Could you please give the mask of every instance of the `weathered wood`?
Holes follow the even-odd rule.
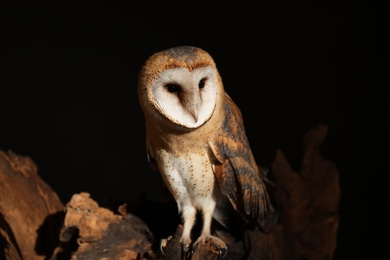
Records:
[[[332,259],[336,246],[336,239],[339,222],[339,215],[338,210],[340,197],[339,174],[336,165],[332,162],[322,157],[320,153],[320,148],[327,134],[327,127],[323,125],[319,126],[309,131],[304,138],[303,156],[301,169],[300,173],[294,172],[288,162],[284,155],[281,151],[277,151],[276,157],[271,167],[274,177],[275,184],[277,188],[276,193],[276,198],[282,210],[280,224],[283,228],[284,247],[282,252],[287,252],[296,259]]]
[[[147,259],[153,256],[152,246],[153,236],[148,227],[137,217],[131,214],[120,215],[116,214],[109,210],[101,207],[92,199],[88,193],[82,193],[73,195],[70,201],[66,206],[66,214],[60,237],[62,245],[58,247],[53,255],[52,259],[65,259],[70,256],[72,260],[105,259]],[[77,246],[68,247],[68,245],[77,241]],[[122,206],[119,212],[126,213]],[[77,249],[69,252],[69,248]]]
[[[6,153],[0,150],[0,260],[2,258],[15,260],[20,259],[44,259],[52,254],[53,249],[57,246],[60,227],[64,216],[64,206],[54,191],[39,177],[36,166],[30,158],[17,155],[11,152]]]

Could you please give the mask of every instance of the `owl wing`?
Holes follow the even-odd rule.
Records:
[[[259,228],[264,232],[269,232],[277,220],[277,214],[270,202],[263,178],[262,174],[255,161],[250,148],[243,124],[243,120],[240,111],[231,98],[227,95],[225,106],[224,108],[226,116],[222,126],[218,131],[213,142],[209,144],[218,162],[215,166],[215,175],[222,193],[227,196],[234,208],[248,224]]]

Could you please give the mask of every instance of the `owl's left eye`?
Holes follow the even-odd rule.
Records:
[[[170,93],[176,93],[180,91],[180,87],[178,85],[174,84],[169,84],[165,85],[165,86]]]
[[[198,84],[199,89],[200,89],[204,88],[206,80],[206,78],[204,78],[200,80]]]

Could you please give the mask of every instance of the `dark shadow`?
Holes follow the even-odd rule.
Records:
[[[152,246],[152,250],[156,253],[159,248],[161,239],[164,239],[171,235],[173,235],[177,227],[177,225],[181,223],[181,219],[178,213],[176,203],[172,197],[168,194],[163,195],[159,201],[151,201],[147,199],[145,193],[141,193],[140,197],[138,199],[129,201],[122,201],[111,199],[110,204],[110,208],[113,212],[117,213],[120,205],[126,204],[127,212],[134,215],[138,217],[147,225],[154,237],[154,242]]]
[[[38,228],[37,233],[38,234],[35,246],[35,250],[38,255],[44,255],[45,259],[49,259],[53,254],[55,248],[59,246],[60,240],[59,242],[59,237],[65,216],[65,212],[61,211],[52,214],[47,216],[42,225]]]
[[[167,236],[171,235],[176,231],[177,225],[181,223],[181,219],[178,213],[176,202],[173,199],[169,194],[162,196],[160,201],[151,201],[147,199],[145,193],[141,193],[138,199],[129,201],[122,201],[111,199],[109,208],[117,214],[119,205],[126,204],[127,212],[137,216],[144,221],[151,231],[156,239],[166,238]]]
[[[61,241],[59,244],[59,251],[52,257],[47,260],[67,260],[71,259],[72,254],[77,251],[78,247],[77,239],[79,238],[79,230],[78,228],[73,226],[68,228],[61,233]]]
[[[0,236],[0,260],[6,260],[5,255],[5,249],[7,248],[7,244],[5,238],[2,236]]]

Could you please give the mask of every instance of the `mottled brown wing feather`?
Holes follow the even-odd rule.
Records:
[[[267,232],[273,227],[276,222],[276,214],[270,202],[265,185],[251,151],[248,140],[246,136],[242,117],[238,108],[231,99],[227,96],[227,101],[224,108],[226,116],[223,124],[215,137],[214,142],[210,145],[216,158],[222,165],[216,166],[215,175],[221,190],[229,199],[235,209],[248,224],[260,228],[263,232]]]

